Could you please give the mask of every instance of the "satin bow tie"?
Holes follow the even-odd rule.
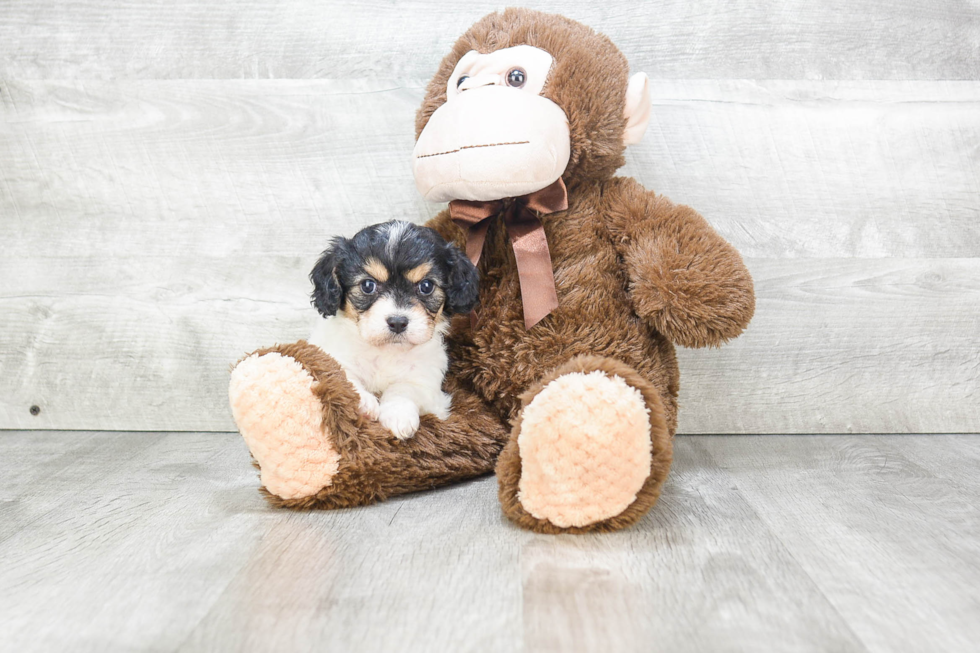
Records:
[[[450,215],[455,223],[467,231],[466,253],[473,264],[477,265],[481,256],[488,228],[492,219],[498,215],[502,218],[514,251],[518,273],[526,328],[532,327],[558,307],[558,301],[550,253],[544,229],[538,216],[568,209],[566,188],[560,177],[556,182],[536,192],[509,200],[481,201],[455,200],[449,203]]]

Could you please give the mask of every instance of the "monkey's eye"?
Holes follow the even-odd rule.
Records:
[[[360,282],[360,287],[361,291],[365,294],[370,295],[375,293],[377,289],[377,284],[375,280],[371,279],[365,279]]]
[[[526,72],[521,68],[514,68],[507,74],[507,84],[512,87],[519,88],[523,87],[526,82]]]
[[[457,89],[460,89],[459,88],[465,80],[469,79],[469,76],[464,74],[459,77],[457,81]]]
[[[421,295],[426,296],[430,295],[434,291],[435,287],[434,282],[428,279],[424,279],[417,285],[418,291]]]

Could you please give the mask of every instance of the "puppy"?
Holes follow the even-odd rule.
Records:
[[[447,419],[452,398],[441,390],[448,363],[443,337],[448,329],[450,315],[472,311],[478,299],[478,273],[465,254],[433,230],[402,221],[392,221],[364,228],[351,239],[337,237],[323,254],[309,276],[315,288],[311,300],[323,319],[318,321],[309,340],[337,360],[360,396],[360,413],[379,422],[401,440],[411,438],[418,428],[420,415],[432,414],[441,419]]]

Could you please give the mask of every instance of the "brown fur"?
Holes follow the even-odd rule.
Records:
[[[325,423],[342,455],[341,468],[332,484],[314,497],[292,502],[271,498],[275,503],[296,508],[339,507],[369,503],[392,495],[435,487],[491,471],[495,462],[504,514],[525,528],[547,533],[615,530],[636,522],[656,501],[671,463],[671,439],[676,429],[679,376],[673,342],[687,346],[714,346],[738,335],[751,319],[755,304],[751,279],[738,253],[694,211],[646,190],[632,179],[612,177],[623,162],[624,109],[628,70],[626,60],[607,38],[568,19],[516,8],[484,17],[459,39],[434,76],[416,121],[417,135],[445,98],[446,81],[459,58],[472,49],[485,52],[525,43],[549,51],[556,59],[543,93],[566,111],[570,125],[572,156],[563,178],[568,188],[569,209],[541,217],[552,259],[560,307],[530,330],[525,328],[514,252],[499,221],[491,222],[480,261],[480,321],[473,329],[465,316],[455,317],[447,340],[451,361],[445,387],[454,393],[453,415],[444,423],[427,416],[413,439],[399,443],[375,423],[367,423],[356,414],[357,398],[337,365],[317,349],[303,342],[274,349],[301,362],[317,380],[314,391],[323,401]],[[653,458],[651,474],[633,503],[620,515],[583,528],[561,528],[526,514],[516,497],[521,465],[516,436],[521,430],[520,410],[551,380],[564,372],[592,370],[618,375],[642,393],[650,412]],[[444,211],[429,223],[445,237],[465,248],[465,234]]]
[[[413,438],[400,442],[377,422],[366,420],[358,414],[356,392],[337,363],[316,346],[301,341],[257,351],[258,355],[275,352],[299,361],[315,380],[313,391],[323,405],[324,428],[341,456],[340,467],[330,486],[314,496],[287,501],[264,491],[266,498],[273,505],[297,509],[338,508],[369,504],[400,494],[432,488],[489,473],[507,437],[507,428],[482,403],[466,390],[447,383],[447,390],[453,393],[452,415],[444,423],[430,415],[421,416],[421,427]]]

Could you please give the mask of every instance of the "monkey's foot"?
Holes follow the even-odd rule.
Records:
[[[273,352],[262,354],[252,354],[240,362],[232,372],[229,390],[229,396],[234,419],[252,455],[260,467],[261,482],[270,494],[283,500],[295,500],[313,496],[330,484],[338,470],[340,455],[331,441],[331,435],[323,426],[323,403],[312,391],[314,378],[296,359]]]
[[[670,465],[671,447],[659,397],[654,388],[629,367],[612,359],[581,357],[572,360],[523,396],[522,413],[497,467],[501,501],[506,515],[521,525],[542,532],[580,532],[596,530],[614,530],[634,523],[655,503]]]

